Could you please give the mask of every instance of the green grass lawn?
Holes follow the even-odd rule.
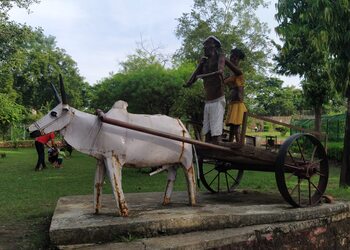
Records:
[[[94,158],[88,156],[75,151],[73,152],[72,157],[64,160],[62,169],[55,169],[48,163],[48,169],[36,172],[34,170],[37,157],[35,149],[20,149],[18,150],[0,150],[6,153],[6,158],[0,159],[0,166],[1,172],[0,181],[1,185],[0,192],[0,221],[7,220],[19,220],[27,218],[36,217],[39,215],[51,215],[59,197],[71,195],[78,195],[93,194],[95,167],[96,162]],[[163,191],[166,183],[166,172],[150,177],[148,174],[149,168],[141,170],[137,169],[123,168],[123,188],[124,192],[140,192]],[[182,171],[179,171],[179,176],[174,189],[181,190],[185,190],[186,186]],[[106,177],[107,184],[104,186],[103,193],[111,193],[111,188]]]
[[[35,148],[25,149],[11,150],[1,149],[0,152],[6,152],[6,158],[0,158],[0,226],[12,228],[23,228],[25,235],[16,236],[17,243],[25,248],[44,248],[48,247],[48,230],[51,218],[58,199],[63,196],[93,194],[93,188],[95,169],[95,160],[74,150],[71,158],[63,160],[64,169],[54,169],[48,164],[48,169],[35,173],[34,168],[37,158]],[[164,191],[166,180],[166,173],[161,173],[151,177],[148,174],[148,169],[142,170],[126,168],[123,171],[123,189],[125,193],[132,192],[147,192]],[[239,188],[245,189],[256,190],[263,192],[278,192],[275,178],[273,173],[269,173],[245,171]],[[328,187],[326,193],[333,196],[337,199],[341,199],[350,200],[350,189],[338,189],[340,168],[331,167],[330,176]],[[186,190],[186,186],[183,171],[178,171],[178,178],[175,185],[175,191],[181,191]],[[111,188],[108,182],[104,187],[103,193],[111,193]],[[0,238],[0,250],[2,242]],[[201,189],[205,191],[202,184]]]

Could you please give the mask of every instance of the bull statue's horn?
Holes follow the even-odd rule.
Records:
[[[63,78],[61,74],[59,74],[60,87],[62,100],[62,104],[68,104],[67,99],[66,93],[64,89]]]
[[[54,92],[55,98],[57,102],[57,104],[61,103],[61,99],[59,95],[57,90],[52,82],[51,81],[51,86]]]

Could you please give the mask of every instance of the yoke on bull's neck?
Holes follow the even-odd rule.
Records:
[[[90,114],[71,108],[74,115],[70,122],[61,132],[67,142],[79,151],[99,158],[100,155],[105,154],[114,150],[124,151],[123,149],[125,145],[125,129],[107,124],[103,124],[97,116]],[[118,115],[115,118],[124,120],[127,116],[127,111],[123,108],[114,108],[113,115]]]
[[[74,114],[70,122],[61,132],[65,140],[72,146],[79,151],[85,153],[90,154],[90,149],[92,145],[94,139],[97,135],[99,130],[100,122],[97,117],[97,116],[87,113],[78,110],[71,107],[69,108]]]

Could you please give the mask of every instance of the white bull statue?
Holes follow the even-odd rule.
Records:
[[[176,175],[176,168],[180,163],[184,169],[187,182],[190,206],[196,203],[195,191],[196,193],[194,170],[192,162],[192,147],[189,143],[180,142],[108,124],[104,123],[95,115],[83,112],[73,108],[68,105],[66,95],[64,89],[62,78],[60,76],[60,85],[62,101],[55,90],[56,99],[61,102],[44,117],[30,125],[28,129],[31,133],[39,132],[47,134],[53,131],[59,131],[66,141],[77,150],[83,153],[88,154],[97,159],[97,166],[95,175],[94,194],[94,209],[96,214],[100,212],[101,206],[102,186],[106,172],[107,171],[120,216],[128,216],[128,209],[122,188],[122,169],[123,165],[141,168],[155,166],[168,166],[168,179],[163,201],[163,205],[169,205]],[[127,112],[127,103],[123,101],[117,101],[112,108],[106,113],[106,117],[115,119],[133,124],[138,124],[146,127],[184,137],[189,138],[190,136],[185,127],[179,119],[175,119],[164,115],[150,115],[132,114]]]

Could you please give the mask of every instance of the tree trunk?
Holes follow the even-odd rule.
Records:
[[[350,186],[350,95],[348,95],[347,96],[347,106],[346,119],[345,126],[344,141],[343,156],[343,160],[341,169],[340,180],[339,186],[342,187]],[[348,88],[348,94],[350,92]]]
[[[318,132],[321,132],[321,120],[322,116],[321,118],[322,112],[322,105],[315,105],[314,109],[315,113],[315,121],[314,128],[315,126],[314,130]],[[320,136],[316,136],[319,138],[317,139],[321,139]]]

